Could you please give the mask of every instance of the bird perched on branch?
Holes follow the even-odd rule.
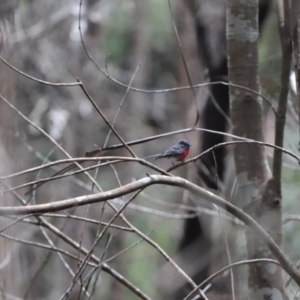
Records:
[[[177,161],[184,161],[187,156],[188,156],[191,144],[186,140],[181,140],[176,144],[170,147],[170,148],[163,152],[162,153],[151,156],[152,157],[155,159],[166,158],[174,159]]]

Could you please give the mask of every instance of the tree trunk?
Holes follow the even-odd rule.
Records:
[[[281,205],[274,193],[264,198],[264,188],[269,191],[274,191],[274,181],[270,180],[271,174],[268,165],[264,147],[256,145],[236,145],[234,152],[234,157],[236,169],[237,183],[236,204],[241,207],[263,226],[279,245],[281,244]],[[258,0],[243,1],[239,0],[228,0],[227,17],[227,42],[229,82],[244,86],[256,92],[259,92],[258,77]],[[263,120],[261,103],[255,94],[238,88],[230,87],[230,99],[233,134],[260,141],[264,141],[263,130]],[[248,281],[249,287],[249,299],[287,299],[283,285],[281,269],[267,264],[249,265]],[[247,230],[246,234],[248,254],[248,259],[261,258],[273,258],[267,247],[251,230]]]

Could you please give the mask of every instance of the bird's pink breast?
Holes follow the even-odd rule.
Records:
[[[189,153],[189,150],[187,149],[183,151],[183,152],[178,159],[178,161],[182,161],[186,158]]]

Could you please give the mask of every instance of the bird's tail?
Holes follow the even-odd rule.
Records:
[[[149,158],[153,159],[157,159],[161,158],[161,154],[156,154],[148,156],[147,156],[142,159],[148,159]]]
[[[160,154],[159,154],[157,155],[152,159],[156,159],[154,160],[159,159],[165,157]]]

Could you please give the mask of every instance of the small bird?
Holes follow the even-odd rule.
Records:
[[[164,152],[153,156],[154,159],[167,158],[175,159],[177,161],[184,161],[184,159],[188,156],[191,144],[186,140],[181,140],[176,144],[172,146]]]

